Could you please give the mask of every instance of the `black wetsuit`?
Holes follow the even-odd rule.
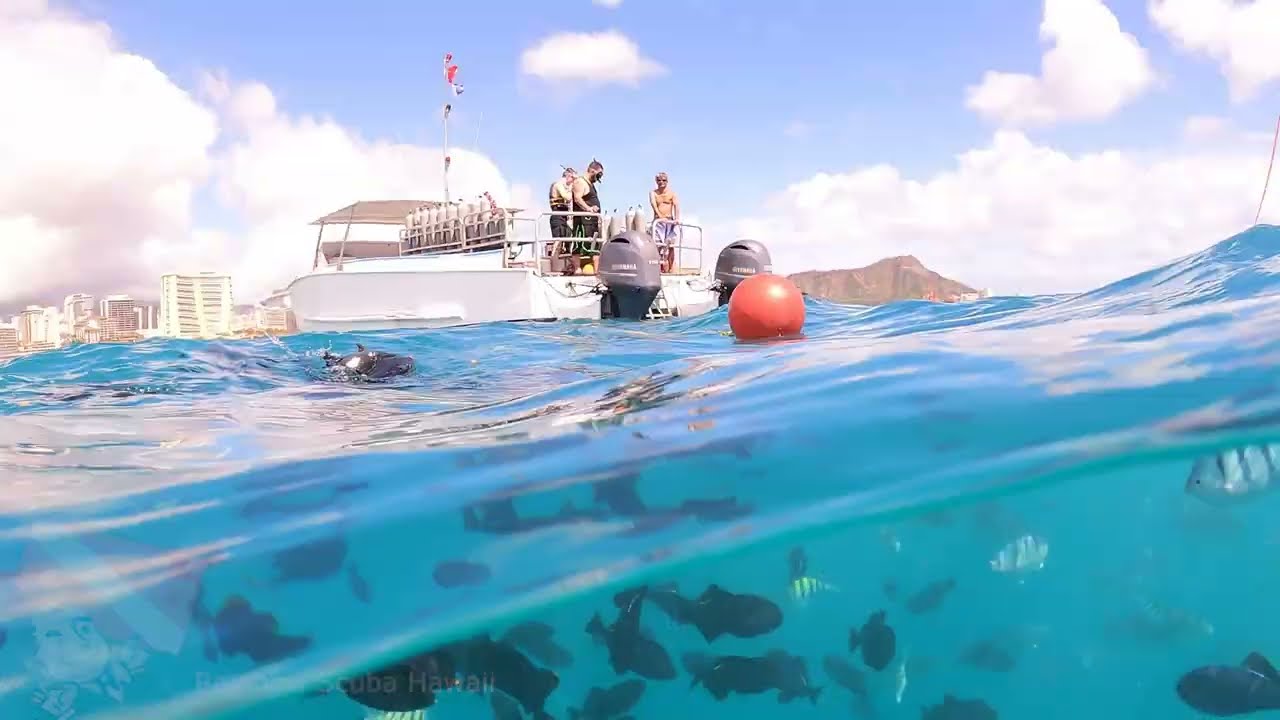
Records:
[[[600,231],[600,219],[598,215],[591,216],[579,216],[575,217],[576,235],[587,238],[599,237]],[[583,178],[588,185],[588,191],[582,196],[582,205],[599,208],[600,204],[595,183],[589,179]],[[594,243],[579,242],[574,244],[573,254],[582,255],[598,253],[598,245]],[[580,207],[575,209],[583,211]]]

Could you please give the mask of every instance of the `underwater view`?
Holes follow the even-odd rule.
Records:
[[[1273,622],[1279,590],[1280,366],[1280,226],[1258,226],[1179,261],[1077,296],[1013,297],[952,304],[912,301],[872,308],[808,300],[804,339],[744,344],[729,336],[725,310],[671,321],[516,323],[448,329],[217,342],[168,340],[77,346],[0,363],[0,716],[7,718],[433,718],[455,720],[762,720],[786,717],[950,720],[1192,718],[1280,710],[1280,623]],[[416,372],[384,382],[351,382],[324,358],[356,352],[357,345],[414,358]]]

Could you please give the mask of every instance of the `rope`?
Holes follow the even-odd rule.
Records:
[[[1260,219],[1268,188],[1271,175],[1275,160],[1278,141],[1280,141],[1280,115],[1277,118],[1276,129],[1273,138],[1273,144],[1270,159],[1262,192],[1255,218],[1254,225],[1258,224]]]

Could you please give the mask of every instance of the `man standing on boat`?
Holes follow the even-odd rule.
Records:
[[[572,209],[573,187],[577,177],[576,171],[570,167],[565,167],[561,177],[552,183],[549,189],[549,200],[550,210],[554,212],[568,212]],[[571,237],[572,222],[569,215],[552,215],[550,219],[551,233],[553,238]]]
[[[587,168],[586,174],[577,178],[573,185],[573,208],[575,212],[592,214],[575,216],[573,235],[582,239],[572,243],[568,252],[572,256],[570,269],[575,272],[580,271],[584,265],[589,262],[591,257],[599,253],[599,242],[594,238],[599,238],[601,229],[599,213],[601,209],[596,186],[602,180],[604,173],[603,165],[597,160],[593,159]]]
[[[669,188],[668,175],[664,172],[659,172],[655,177],[655,189],[650,192],[650,202],[654,217],[652,228],[652,235],[662,254],[662,272],[669,272],[674,259],[674,246],[679,243],[679,220],[680,212],[678,195]]]

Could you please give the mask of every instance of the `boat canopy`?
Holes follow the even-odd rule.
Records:
[[[425,207],[432,208],[442,207],[443,203],[436,201],[410,200],[377,200],[373,201],[359,201],[321,217],[310,224],[319,226],[336,224],[371,225],[404,225],[406,217],[416,209]]]

